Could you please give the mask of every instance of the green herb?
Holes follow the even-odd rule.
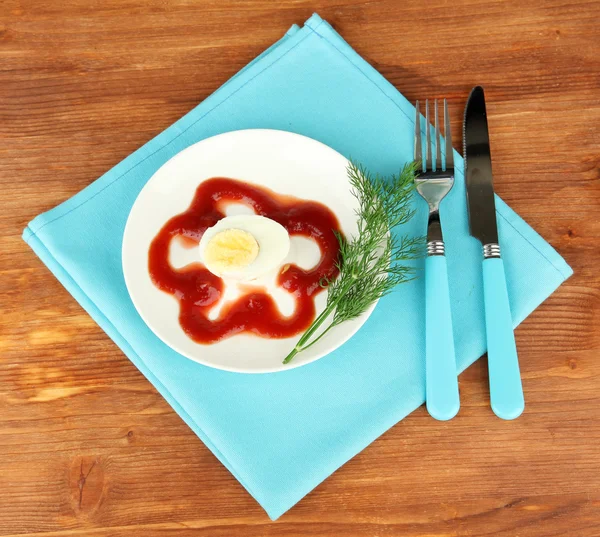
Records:
[[[358,233],[349,240],[338,234],[340,253],[338,263],[339,275],[334,281],[325,281],[321,284],[328,287],[327,303],[324,310],[313,322],[283,362],[288,363],[300,352],[310,347],[335,326],[359,316],[377,300],[388,293],[397,285],[413,278],[414,269],[402,263],[421,256],[424,242],[423,238],[399,237],[391,232],[395,227],[407,222],[414,214],[410,202],[414,188],[414,178],[417,165],[413,163],[405,165],[401,172],[387,180],[377,175],[373,176],[358,164],[351,162],[347,170],[354,196],[358,199]],[[331,322],[319,336],[312,337],[332,314]]]

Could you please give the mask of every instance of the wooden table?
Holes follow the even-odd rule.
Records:
[[[570,0],[515,2],[469,0],[446,2],[333,0],[329,1],[109,0],[4,0],[0,5],[0,356],[0,535],[185,537],[195,535],[226,536],[556,536],[600,536],[600,26],[600,3]],[[567,259],[576,273],[516,330],[527,408],[515,423],[496,419],[489,408],[486,363],[482,359],[461,376],[462,410],[451,423],[437,423],[421,408],[354,458],[274,524],[58,282],[19,237],[28,220],[72,196],[202,100],[284,33],[292,23],[301,23],[316,10],[409,99],[450,96],[454,133],[459,133],[463,105],[472,84],[487,86],[497,192]]]

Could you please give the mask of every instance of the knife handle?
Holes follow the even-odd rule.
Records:
[[[429,414],[437,420],[449,420],[457,414],[460,406],[454,345],[446,260],[445,255],[431,255],[426,258],[425,276],[426,284],[426,404]]]
[[[508,420],[517,418],[524,411],[524,399],[509,302],[503,260],[499,257],[491,257],[483,260],[483,279],[489,374],[491,408],[498,417]]]

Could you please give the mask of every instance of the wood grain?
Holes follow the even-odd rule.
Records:
[[[385,1],[331,0],[304,1],[82,0],[4,0],[0,5],[0,279],[0,535],[185,537],[190,536],[401,536],[600,537],[600,2],[565,0],[527,2],[480,0]],[[527,409],[514,424],[495,419],[489,407],[486,364],[482,359],[460,377],[462,410],[451,423],[436,423],[420,408],[338,471],[274,524],[63,288],[19,237],[30,218],[70,197],[201,101],[294,24],[303,22],[316,10],[409,99],[450,96],[454,132],[460,132],[460,113],[471,85],[486,85],[498,193],[565,257],[576,273],[517,329]]]

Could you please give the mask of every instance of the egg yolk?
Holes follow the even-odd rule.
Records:
[[[228,229],[218,233],[207,243],[204,253],[204,260],[206,265],[210,268],[212,272],[220,274],[241,270],[251,264],[257,258],[259,251],[259,247],[257,242],[253,235],[246,231],[238,229]]]

